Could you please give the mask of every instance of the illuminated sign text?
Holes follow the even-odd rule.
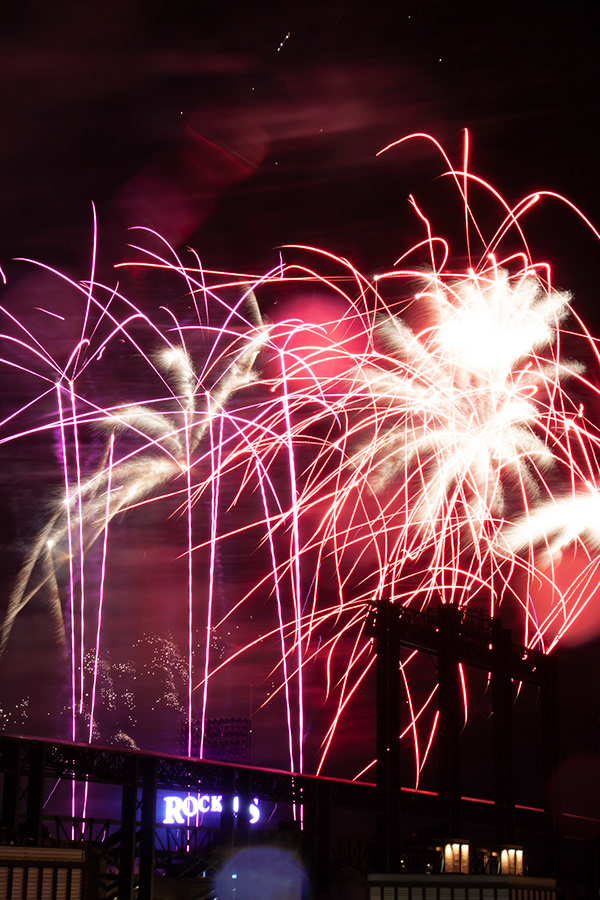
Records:
[[[165,813],[162,824],[170,825],[174,824],[189,825],[191,820],[208,813],[223,813],[223,795],[202,795],[194,796],[190,794],[186,796],[173,795],[164,797]],[[248,809],[250,825],[259,821],[260,813],[258,806],[258,799],[254,798]],[[240,799],[237,795],[232,800],[232,808],[234,815],[238,814],[240,807]]]

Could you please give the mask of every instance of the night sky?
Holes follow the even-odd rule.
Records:
[[[0,217],[0,263],[8,279],[1,304],[34,327],[40,306],[60,310],[66,321],[47,325],[59,356],[70,345],[70,294],[59,281],[14,258],[37,259],[83,280],[89,272],[92,243],[92,201],[98,213],[99,278],[114,284],[113,264],[127,258],[134,225],[155,229],[177,248],[194,247],[208,268],[259,273],[277,264],[281,244],[309,244],[346,256],[366,275],[383,270],[423,235],[406,198],[412,193],[446,238],[457,230],[456,263],[464,262],[459,203],[440,176],[444,164],[433,148],[418,140],[377,158],[379,149],[413,131],[434,134],[458,166],[466,127],[471,137],[471,168],[513,202],[541,188],[564,194],[598,226],[600,197],[596,186],[600,59],[598,18],[584,2],[441,3],[436,0],[377,2],[217,3],[116,0],[44,3],[32,1],[0,12],[0,91],[2,115]],[[146,669],[137,669],[134,696],[125,650],[105,665],[114,700],[110,740],[126,730],[135,704],[162,704],[161,736],[138,719],[134,730],[141,745],[167,751],[182,711],[156,684],[168,684],[173,697],[184,689],[183,647],[175,646],[179,615],[173,597],[179,575],[171,568],[182,534],[157,511],[127,518],[127,563],[116,546],[111,591],[113,643],[142,647]],[[0,699],[6,730],[58,735],[66,696],[52,626],[41,599],[24,613],[0,665]],[[49,503],[61,485],[56,444],[5,444],[0,469],[2,598],[6,602],[26,549],[48,514]],[[561,650],[567,787],[572,808],[592,815],[600,806],[589,785],[600,780],[600,644],[594,641]],[[551,199],[528,215],[525,228],[533,256],[551,261],[556,285],[574,292],[574,306],[593,332],[600,332],[597,290],[600,243],[572,213]],[[349,751],[372,726],[373,700],[367,692],[343,727],[343,739],[327,773],[351,777],[375,744]],[[222,707],[210,714],[247,716],[269,692],[268,683],[253,684],[253,655],[220,687]],[[256,715],[253,763],[285,766],[277,710]],[[245,580],[248,549],[240,543],[237,558],[223,557],[218,577],[226,603]],[[166,300],[175,304],[174,288],[148,277],[133,284],[137,301],[150,315]],[[136,362],[115,359],[114,397],[127,377],[136,400]],[[27,390],[17,373],[1,370],[5,407]],[[85,450],[91,465],[100,455],[98,439],[90,435]],[[310,727],[322,726],[318,709]]]

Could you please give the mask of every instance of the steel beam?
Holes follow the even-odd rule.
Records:
[[[398,871],[400,856],[400,821],[401,817],[400,800],[401,773],[400,768],[400,620],[397,606],[384,599],[377,604],[375,626],[377,655],[376,742],[377,758],[376,779],[382,805],[378,817],[378,837],[381,871],[386,872]]]
[[[461,837],[460,792],[460,736],[464,717],[461,701],[461,689],[459,667],[459,635],[460,611],[455,605],[445,604],[438,608],[438,698],[439,708],[438,741],[439,793],[446,805],[446,826],[448,839]]]
[[[153,900],[155,849],[156,817],[157,805],[157,760],[151,757],[147,757],[142,760],[142,798],[141,821],[139,848],[139,885],[138,900]]]
[[[509,629],[503,628],[499,620],[494,620],[492,637],[493,643],[492,693],[493,711],[493,746],[494,782],[494,797],[497,813],[497,837],[500,844],[509,844],[515,841],[515,809],[513,761],[512,694],[511,661],[512,650],[511,633]]]
[[[135,865],[137,853],[136,839],[137,823],[137,798],[140,757],[132,756],[127,756],[125,760],[124,780],[122,785],[121,838],[119,852],[119,898],[126,900],[133,897]]]

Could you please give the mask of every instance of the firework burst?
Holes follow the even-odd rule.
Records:
[[[186,313],[163,308],[161,325],[114,288],[64,281],[82,305],[81,331],[64,364],[54,359],[49,338],[6,312],[4,365],[23,375],[30,396],[4,416],[1,439],[6,447],[29,437],[59,436],[62,497],[30,548],[10,598],[2,636],[4,650],[18,615],[34,597],[45,597],[70,658],[72,739],[82,739],[77,723],[85,706],[89,740],[94,734],[94,702],[105,639],[104,608],[113,550],[109,539],[127,514],[164,508],[181,543],[171,562],[182,561],[187,574],[171,602],[179,611],[187,637],[187,722],[206,719],[212,695],[226,672],[252,664],[252,682],[263,685],[252,705],[281,708],[287,724],[289,769],[323,768],[341,721],[369,679],[375,656],[366,621],[373,599],[424,609],[437,601],[482,609],[492,616],[505,607],[526,645],[550,650],[586,608],[597,568],[598,432],[591,420],[598,398],[589,373],[563,351],[565,341],[582,346],[586,358],[598,364],[597,346],[573,311],[569,294],[552,289],[549,266],[529,258],[520,222],[539,194],[509,208],[493,190],[468,173],[466,152],[462,169],[448,168],[464,206],[469,264],[462,273],[449,267],[450,250],[413,201],[427,235],[410,251],[420,262],[406,268],[408,254],[375,280],[366,279],[347,261],[310,248],[287,248],[291,261],[263,275],[226,275],[183,263],[170,248],[123,265],[183,281]],[[317,285],[323,296],[319,322],[295,316],[268,322],[259,311],[274,295],[297,298]],[[146,399],[121,401],[114,397],[115,346],[145,371]],[[434,699],[411,697],[412,655],[402,661],[414,740],[429,748],[435,724],[425,713]],[[500,211],[500,224],[488,242],[471,219],[467,193],[475,187],[487,192]],[[584,562],[568,584],[559,587],[552,576],[561,553],[570,544],[580,550]],[[259,560],[252,579],[224,575],[228,560],[241,553]],[[85,438],[102,435],[103,452],[86,465]],[[501,245],[515,233],[524,249],[504,257]],[[551,606],[536,600],[540,584],[553,584]],[[305,763],[307,736],[311,729],[311,760]],[[482,249],[474,261],[473,233]]]

